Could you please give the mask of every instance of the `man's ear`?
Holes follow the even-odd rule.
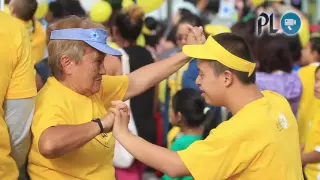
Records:
[[[63,73],[67,75],[71,75],[72,73],[73,66],[75,65],[75,62],[69,57],[65,55],[64,55],[60,58],[60,62]]]
[[[225,72],[224,70],[223,77],[223,82],[225,86],[225,87],[229,87],[233,82],[234,78],[233,80],[233,74],[230,70],[226,70]]]

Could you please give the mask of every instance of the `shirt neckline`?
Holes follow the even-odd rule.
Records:
[[[47,81],[48,85],[55,87],[59,91],[63,93],[64,93],[64,95],[68,97],[69,96],[73,99],[79,101],[86,101],[90,100],[90,97],[85,96],[74,91],[66,86],[65,86],[54,77],[49,77]]]

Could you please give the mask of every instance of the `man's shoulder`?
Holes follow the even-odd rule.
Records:
[[[285,97],[278,93],[273,91],[268,90],[264,90],[263,92],[262,90],[263,95],[268,99],[268,101],[271,105],[280,106],[283,108],[287,109],[291,109],[290,105],[289,104],[289,103]]]
[[[230,130],[241,133],[241,131],[244,135],[250,132],[254,132],[268,130],[264,127],[273,123],[276,123],[280,116],[282,115],[291,121],[295,121],[295,119],[290,106],[287,100],[281,95],[275,92],[271,91],[263,91],[264,99],[257,100],[257,103],[249,106],[251,107],[246,107],[241,110],[222,126],[220,127]]]

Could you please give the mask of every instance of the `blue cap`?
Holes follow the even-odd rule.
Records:
[[[71,29],[67,29],[53,30],[51,33],[50,40],[76,40],[83,41],[92,47],[106,54],[116,55],[117,56],[121,55],[121,52],[111,47],[107,44],[107,36],[108,38],[107,32],[103,29],[93,29],[73,28],[69,28]]]

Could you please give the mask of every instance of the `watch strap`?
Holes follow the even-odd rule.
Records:
[[[104,129],[100,119],[98,118],[94,119],[91,121],[97,123],[100,128],[100,134],[104,132]]]

